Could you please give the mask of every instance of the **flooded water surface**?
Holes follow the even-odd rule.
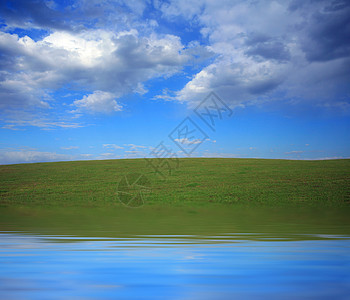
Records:
[[[347,210],[241,208],[228,207],[224,209],[164,209],[149,208],[130,210],[117,208],[105,209],[18,209],[0,208],[0,299],[330,299],[349,299],[350,285],[350,230]]]

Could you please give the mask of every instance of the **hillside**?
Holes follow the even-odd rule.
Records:
[[[142,174],[142,203],[129,203],[130,206],[151,205],[194,205],[205,206],[210,204],[241,205],[251,204],[256,205],[310,205],[347,206],[350,202],[350,160],[299,161],[258,159],[210,158],[186,158],[180,160],[179,167],[163,178],[155,174],[154,169],[142,159],[61,162],[9,165],[0,165],[0,205],[8,206],[120,206],[125,199],[123,194],[117,193],[126,189],[127,184],[125,179],[131,181]],[[139,193],[138,186],[136,186],[130,193]]]

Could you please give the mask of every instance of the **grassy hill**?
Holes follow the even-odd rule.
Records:
[[[145,184],[148,188],[142,192],[142,201],[147,205],[166,205],[179,206],[186,205],[205,206],[218,204],[231,205],[287,205],[348,206],[350,202],[350,160],[302,161],[257,159],[207,158],[186,158],[180,160],[180,166],[164,179],[157,175],[144,159],[135,159],[63,162],[7,165],[0,166],[0,206],[97,206],[101,207],[110,206],[122,206],[120,192],[125,186],[125,178],[136,178],[139,174],[146,178]]]

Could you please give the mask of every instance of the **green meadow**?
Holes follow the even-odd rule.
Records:
[[[147,181],[148,189],[143,192],[144,206],[172,206],[177,207],[186,206],[190,207],[239,206],[253,205],[258,206],[276,206],[281,205],[304,206],[329,206],[336,207],[349,206],[350,200],[350,160],[297,161],[287,160],[219,158],[185,158],[180,160],[179,166],[164,178],[156,174],[153,168],[148,165],[144,159],[132,159],[64,162],[5,165],[0,166],[0,205],[9,207],[13,206],[56,207],[112,207],[124,206],[119,200],[118,191],[124,175],[133,174],[143,174]]]

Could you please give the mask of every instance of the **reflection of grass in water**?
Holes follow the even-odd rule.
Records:
[[[150,181],[152,188],[145,193],[145,205],[164,205],[180,206],[184,205],[205,206],[216,204],[255,205],[275,205],[282,204],[339,206],[348,205],[350,201],[350,160],[310,161],[267,160],[255,159],[211,159],[197,158],[195,159],[181,159],[179,168],[164,180],[155,175],[151,167],[146,164],[143,159],[124,160],[89,161],[29,164],[0,166],[0,180],[1,184],[0,203],[4,206],[12,205],[41,206],[118,206],[122,205],[116,198],[118,180],[127,173],[143,173]]]
[[[312,207],[305,208],[297,207],[232,207],[228,209],[224,206],[213,206],[209,208],[169,207],[144,206],[140,209],[129,209],[124,207],[104,208],[63,208],[13,207],[0,209],[0,231],[22,231],[31,234],[66,235],[84,237],[114,237],[123,238],[147,235],[188,235],[188,239],[199,238],[210,238],[220,235],[220,239],[232,239],[269,240],[273,238],[301,240],[323,239],[328,237],[324,235],[343,235],[350,236],[350,221],[348,217],[350,208],[332,208],[324,209]]]

